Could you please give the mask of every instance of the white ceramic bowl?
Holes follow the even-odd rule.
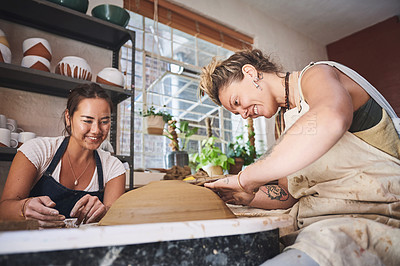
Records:
[[[109,85],[117,86],[123,88],[125,83],[124,80],[124,76],[118,69],[110,67],[106,67],[108,68],[105,68],[99,72],[96,78],[96,82]]]
[[[55,72],[62,75],[80,79],[88,80],[90,81],[92,77],[92,74],[91,69],[89,65],[86,60],[80,57],[74,56],[65,56],[57,65],[56,70]]]
[[[11,50],[5,45],[1,43],[0,44],[0,62],[11,63],[11,56],[12,58]]]
[[[39,56],[30,55],[28,56],[24,56],[21,63],[21,66],[29,68],[36,69],[48,72],[50,72],[50,63],[46,58]]]
[[[41,56],[47,59],[47,60],[51,61],[52,57],[52,53],[50,45],[46,39],[40,38],[30,38],[23,41],[23,55],[25,56],[32,55]]]

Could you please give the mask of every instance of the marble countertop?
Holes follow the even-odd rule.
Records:
[[[292,225],[292,218],[286,214],[272,214],[274,215],[259,217],[244,217],[229,219],[210,220],[179,222],[138,224],[132,225],[102,226],[82,226],[78,228],[49,229],[41,230],[0,232],[0,254],[12,254],[32,252],[39,252],[61,250],[65,250],[100,247],[128,245],[178,240],[223,236],[228,236],[246,234],[268,231],[279,228],[283,228]]]

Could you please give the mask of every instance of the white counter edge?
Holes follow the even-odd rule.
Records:
[[[166,241],[223,236],[236,235],[253,233],[272,230],[277,228],[290,226],[292,222],[288,216],[271,216],[269,217],[239,218],[180,222],[139,224],[133,225],[101,226],[90,226],[82,228],[62,229],[55,229],[1,232],[0,235],[0,254],[10,254],[75,249],[138,244]]]

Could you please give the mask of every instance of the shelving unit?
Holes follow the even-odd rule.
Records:
[[[113,52],[112,66],[118,69],[119,55],[119,51],[122,45],[130,40],[134,47],[135,41],[135,32],[131,31],[119,26],[59,5],[45,0],[14,0],[7,1],[0,6],[0,19],[34,28],[57,35],[110,50]],[[56,74],[33,69],[26,68],[12,64],[0,63],[0,86],[14,89],[27,91],[61,97],[67,97],[70,89],[77,85],[88,81],[76,79]],[[118,103],[129,98],[131,99],[131,126],[134,122],[134,98],[131,90],[125,90],[117,87],[99,84],[102,87],[109,93],[114,104],[113,109],[117,110]],[[130,155],[126,156],[116,155],[120,160],[128,163],[130,167],[129,188],[133,189],[133,148],[131,148]],[[112,117],[110,135],[110,141],[113,147],[116,147],[117,139],[117,115],[115,111]],[[16,153],[16,149],[10,148],[0,148],[0,160],[6,160],[11,161]],[[134,88],[134,75],[135,49],[132,49],[132,80],[131,88]],[[130,137],[131,147],[134,139],[133,129],[131,130]]]

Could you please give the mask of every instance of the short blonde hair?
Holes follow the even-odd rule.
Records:
[[[268,73],[274,73],[278,74],[280,71],[280,67],[273,63],[268,56],[264,55],[261,50],[257,49],[251,50],[243,50],[237,52],[224,61],[218,60],[215,56],[207,66],[203,67],[200,77],[199,89],[207,94],[217,105],[221,106],[221,103],[219,99],[219,93],[220,89],[231,84],[234,81],[241,81],[244,77],[242,72],[242,68],[245,64],[249,64],[255,67],[257,71]]]

